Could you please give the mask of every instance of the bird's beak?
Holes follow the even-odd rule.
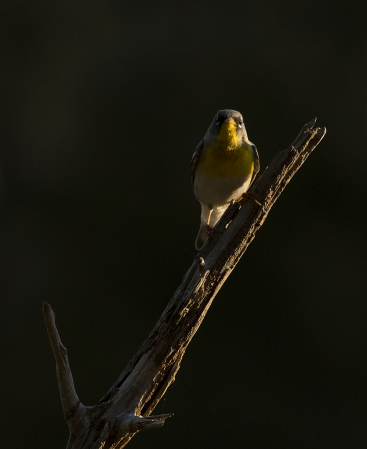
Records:
[[[225,120],[224,123],[235,125],[235,121],[231,118],[229,118]]]

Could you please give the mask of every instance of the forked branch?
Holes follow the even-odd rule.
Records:
[[[203,319],[215,296],[253,239],[256,232],[264,222],[271,208],[290,180],[324,136],[326,132],[325,128],[314,128],[316,118],[303,127],[296,139],[288,149],[278,152],[269,166],[258,180],[251,196],[229,207],[217,225],[215,234],[202,247],[152,332],[110,389],[97,405],[88,408],[81,404],[75,391],[66,351],[61,342],[55,324],[53,311],[48,304],[44,304],[45,321],[56,360],[58,383],[65,417],[68,421],[70,436],[67,449],[121,449],[127,444],[137,431],[161,426],[172,414],[149,416],[175,378],[182,358],[188,345]]]

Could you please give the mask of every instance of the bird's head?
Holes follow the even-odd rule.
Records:
[[[238,146],[248,141],[247,133],[243,121],[242,115],[237,111],[229,109],[222,110],[219,110],[215,116],[213,121],[210,126],[205,137],[208,141],[217,142],[229,148]]]

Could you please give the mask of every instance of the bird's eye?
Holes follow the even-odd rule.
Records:
[[[217,125],[219,125],[219,116],[217,115],[215,119]]]
[[[240,119],[238,123],[238,127],[241,128],[243,123],[241,119]]]

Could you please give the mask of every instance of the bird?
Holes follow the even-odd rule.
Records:
[[[224,109],[217,112],[204,137],[197,146],[191,160],[191,180],[194,193],[201,206],[201,226],[194,246],[198,251],[208,238],[216,224],[222,216],[229,205],[234,201],[239,201],[244,196],[260,169],[259,157],[256,146],[249,141],[241,112],[230,109]]]

